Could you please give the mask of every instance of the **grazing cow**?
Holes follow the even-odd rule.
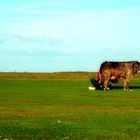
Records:
[[[118,79],[123,78],[124,80],[124,90],[128,90],[129,88],[129,83],[130,77],[131,79],[134,75],[135,74],[139,72],[140,70],[140,62],[136,61],[122,62],[110,62],[106,61],[102,63],[100,67],[100,72],[101,78],[99,82],[99,83],[103,83],[105,91],[106,90],[108,90],[108,82],[112,80],[111,78],[114,77],[114,79]]]

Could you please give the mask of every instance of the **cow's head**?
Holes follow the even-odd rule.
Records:
[[[136,61],[134,62],[133,63],[134,73],[136,73],[140,72],[140,62]]]

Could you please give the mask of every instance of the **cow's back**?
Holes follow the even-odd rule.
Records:
[[[102,63],[100,69],[100,73],[103,74],[103,73],[108,71],[108,73],[109,71],[111,75],[118,76],[116,75],[123,77],[125,77],[128,73],[132,75],[133,71],[133,67],[132,62],[110,62],[106,61]]]
[[[121,65],[121,63],[119,62],[110,62],[106,61],[102,63],[100,67],[100,72],[102,73],[106,70],[108,70],[119,69]]]

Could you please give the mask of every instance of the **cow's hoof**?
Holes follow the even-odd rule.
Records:
[[[124,91],[134,91],[131,89],[124,89]]]
[[[130,89],[125,89],[124,87],[124,91],[128,91]]]
[[[105,91],[109,91],[110,90],[109,86],[108,88],[104,88]]]

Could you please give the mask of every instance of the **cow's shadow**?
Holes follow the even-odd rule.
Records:
[[[116,86],[112,85],[111,88],[112,89],[123,89],[125,87],[123,86]],[[131,86],[128,88],[133,89],[140,89],[140,86]]]

